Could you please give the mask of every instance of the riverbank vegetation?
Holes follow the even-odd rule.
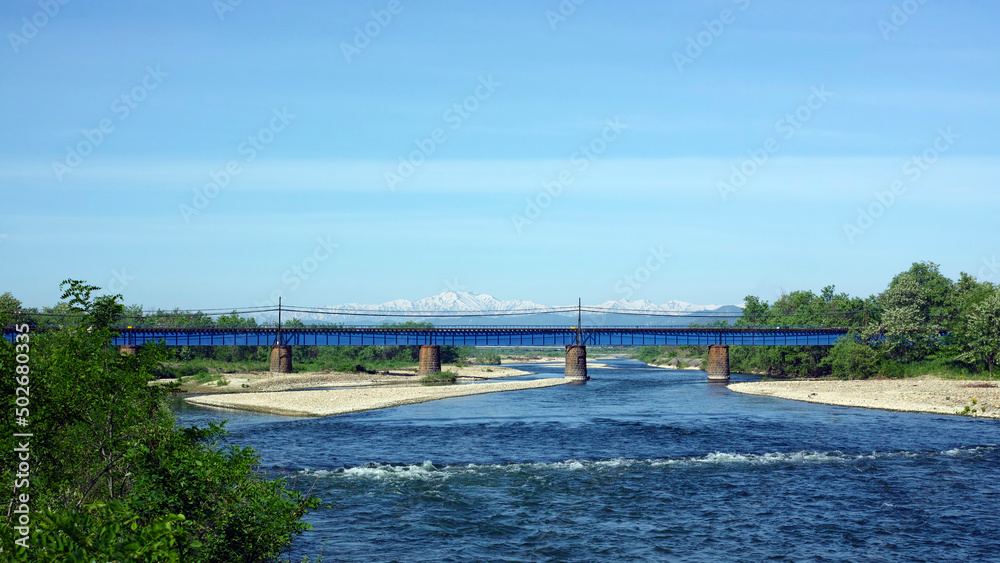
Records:
[[[118,296],[92,296],[98,288],[73,280],[64,281],[63,307],[72,314],[59,331],[32,332],[25,326],[16,345],[0,339],[0,420],[7,429],[17,428],[22,437],[8,431],[0,439],[0,480],[6,490],[0,521],[0,539],[6,560],[49,561],[137,561],[254,562],[275,560],[297,535],[310,527],[301,521],[303,514],[319,505],[319,500],[297,491],[295,485],[262,473],[254,450],[225,443],[225,432],[221,424],[202,428],[178,428],[164,401],[175,387],[168,385],[150,385],[154,371],[166,358],[165,346],[145,345],[140,355],[122,355],[112,343],[112,323],[124,312]],[[0,311],[20,309],[13,297],[6,293]],[[0,324],[8,327],[15,319],[1,311]]]
[[[938,264],[921,262],[894,277],[882,293],[865,298],[852,297],[829,286],[818,295],[810,291],[796,291],[782,296],[772,304],[747,295],[744,313],[737,326],[781,327],[785,326],[848,327],[853,330],[833,347],[805,346],[730,346],[730,369],[735,372],[755,373],[775,377],[811,377],[858,378],[934,375],[942,377],[991,379],[1000,356],[1000,287],[962,272],[958,280],[951,280],[940,273]]]
[[[632,349],[630,357],[651,365],[660,365],[672,363],[671,360],[679,360],[674,364],[682,368],[687,367],[698,360],[702,363],[707,362],[708,356],[708,346],[641,346]]]

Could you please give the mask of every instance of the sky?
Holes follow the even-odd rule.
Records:
[[[747,294],[772,301],[785,292],[834,286],[853,295],[873,295],[913,262],[933,261],[952,279],[965,272],[1000,283],[997,178],[1000,174],[1000,4],[968,0],[843,0],[824,4],[791,0],[641,1],[300,1],[230,0],[132,1],[10,0],[0,6],[0,286],[31,307],[54,304],[62,279],[82,279],[148,308],[234,308],[275,303],[309,306],[416,299],[455,289],[556,306],[627,298],[714,304],[741,303]]]

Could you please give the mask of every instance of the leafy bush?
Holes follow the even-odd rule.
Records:
[[[434,374],[430,374],[425,376],[420,379],[421,383],[428,384],[440,384],[455,383],[457,380],[458,374],[447,370]]]
[[[139,355],[122,356],[111,342],[113,331],[108,327],[121,307],[115,298],[89,297],[96,288],[69,279],[64,297],[71,297],[70,306],[80,317],[80,324],[45,334],[29,333],[30,363],[31,476],[29,492],[34,519],[31,555],[43,561],[263,561],[276,557],[307,525],[300,521],[304,512],[318,505],[318,500],[289,489],[283,480],[269,480],[258,472],[258,459],[252,450],[217,444],[224,434],[221,425],[203,429],[177,429],[164,401],[177,384],[148,385],[167,355],[164,346],[146,344]],[[15,410],[15,347],[0,339],[0,421],[11,427]],[[14,483],[16,437],[9,433],[0,437],[0,481]],[[0,517],[0,534],[6,551],[13,550],[14,521]],[[19,546],[15,554],[25,559],[25,550]]]

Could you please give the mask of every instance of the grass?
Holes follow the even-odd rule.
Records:
[[[989,372],[974,372],[963,366],[951,362],[945,359],[933,359],[905,364],[899,364],[902,377],[910,377],[931,376],[948,379],[987,380],[989,376]]]
[[[433,385],[438,384],[448,384],[457,382],[457,373],[445,370],[435,374],[430,374],[425,376],[420,379],[420,383]]]

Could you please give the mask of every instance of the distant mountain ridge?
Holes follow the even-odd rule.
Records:
[[[296,318],[306,323],[380,324],[384,322],[417,321],[427,321],[439,324],[563,324],[561,317],[573,316],[565,313],[545,313],[556,308],[525,300],[500,300],[490,295],[463,291],[447,291],[436,295],[416,300],[399,299],[378,304],[349,303],[333,306],[320,307],[317,313],[287,312],[283,319]],[[678,324],[669,317],[659,317],[660,322],[650,322],[658,318],[621,314],[630,312],[645,311],[660,313],[702,313],[706,315],[732,315],[742,311],[741,305],[700,305],[674,300],[659,304],[646,300],[631,300],[621,299],[606,302],[595,306],[609,310],[609,314],[584,314],[585,321],[601,321],[595,324],[608,325],[613,321],[630,325],[648,319],[640,324]],[[439,317],[420,317],[420,313],[507,312],[530,310],[537,314],[510,316],[443,319]],[[347,313],[356,311],[379,313],[380,317],[361,317],[339,313]],[[259,321],[273,321],[277,316],[269,313],[256,316]],[[403,313],[407,316],[395,316],[390,313]]]

